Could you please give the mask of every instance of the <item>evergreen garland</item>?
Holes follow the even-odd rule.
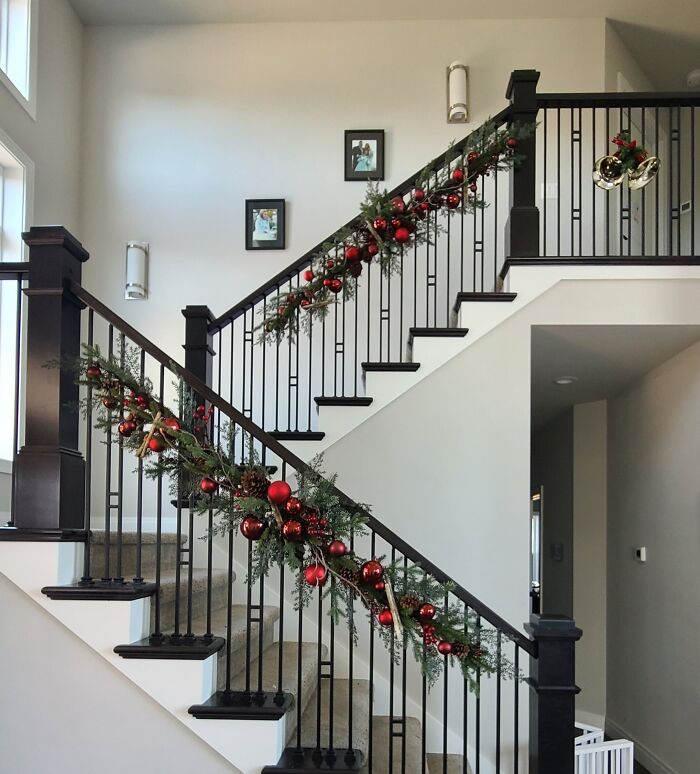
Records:
[[[418,565],[403,561],[385,565],[383,556],[364,559],[351,550],[354,539],[367,533],[365,511],[370,510],[342,498],[335,487],[336,475],[325,475],[320,454],[307,468],[296,473],[296,493],[284,481],[273,482],[250,445],[245,465],[234,462],[234,434],[229,423],[214,429],[213,409],[191,403],[190,391],[181,381],[178,386],[180,410],[174,413],[155,395],[152,383],[141,375],[138,351],[121,341],[117,355],[105,357],[97,346],[83,345],[82,357],[49,365],[71,371],[79,384],[88,388],[80,404],[85,416],[92,417],[96,429],[118,432],[123,447],[145,459],[145,474],[151,478],[169,477],[175,498],[187,492],[190,506],[199,515],[215,514],[214,535],[238,531],[253,542],[252,565],[246,584],[265,578],[273,567],[287,566],[299,578],[294,588],[296,610],[308,605],[316,587],[324,587],[323,598],[329,600],[329,614],[337,624],[343,618],[357,641],[354,607],[357,598],[364,604],[376,630],[398,663],[402,654],[394,645],[398,639],[405,650],[411,648],[431,686],[448,663],[457,661],[472,691],[478,690],[477,675],[488,676],[498,671],[501,676],[520,679],[497,645],[497,632],[480,626],[474,613],[468,613],[463,605],[446,603],[452,585],[438,583]],[[291,521],[295,529],[288,532]]]

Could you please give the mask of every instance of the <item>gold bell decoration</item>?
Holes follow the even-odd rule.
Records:
[[[631,190],[641,189],[655,178],[660,168],[660,161],[657,157],[649,156],[648,152],[637,141],[632,139],[629,131],[622,131],[612,138],[611,142],[619,147],[613,155],[606,155],[597,160],[592,175],[594,183],[604,190],[611,190],[618,186],[623,180],[626,174],[628,178],[628,184]]]

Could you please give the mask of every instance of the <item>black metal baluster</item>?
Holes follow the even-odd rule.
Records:
[[[299,432],[299,414],[300,392],[300,337],[297,335],[295,343],[295,430]],[[297,305],[296,312],[295,311],[297,328],[299,328],[299,321],[300,309]],[[296,284],[296,290],[297,296],[299,289],[299,275],[297,275]],[[290,294],[293,290],[291,279],[290,281]]]
[[[312,415],[313,391],[313,315],[309,313],[308,324],[308,395],[308,416],[307,427],[308,431],[312,431]],[[322,390],[320,394],[324,394]]]
[[[368,715],[370,719],[369,725],[367,766],[370,774],[373,770],[372,766],[373,762],[373,749],[374,739],[372,718],[373,714],[374,686],[374,630],[375,626],[374,615],[369,614],[369,676],[368,699]],[[370,556],[375,557],[376,539],[376,534],[372,530],[370,545]]]
[[[500,772],[501,752],[501,703],[502,697],[501,693],[502,689],[501,682],[501,651],[502,645],[500,628],[497,632],[497,656],[496,679],[496,723],[495,727],[496,755],[496,770]]]
[[[463,690],[463,722],[462,768],[463,774],[468,774],[469,769],[468,762],[468,738],[469,734],[468,723],[468,702],[469,694],[468,681],[464,678],[462,682]],[[464,635],[468,636],[469,613],[469,609],[465,603],[464,608]]]
[[[329,626],[330,627],[329,636],[329,662],[328,666],[329,670],[328,678],[329,684],[329,693],[328,716],[329,721],[328,744],[328,749],[332,758],[334,751],[334,699],[335,659],[335,622],[331,614]],[[335,595],[335,587],[336,581],[335,577],[331,576],[331,600],[333,600]],[[319,684],[319,693],[321,689],[321,684]]]
[[[402,642],[402,662],[401,715],[402,730],[401,751],[401,757],[402,761],[401,770],[401,774],[406,774],[406,741],[407,719],[407,669],[408,639],[407,635],[404,631]],[[406,583],[408,575],[408,560],[404,554],[403,565],[404,588],[406,588]]]
[[[394,728],[395,724],[394,707],[394,687],[395,665],[395,652],[396,642],[394,628],[391,626],[390,648],[389,701],[389,763],[388,768],[389,772],[394,772],[394,743],[395,733]],[[391,565],[394,567],[396,551],[392,546],[391,559]]]
[[[186,632],[185,636],[188,641],[193,640],[193,633],[192,629],[193,619],[193,570],[194,548],[194,523],[195,495],[192,491],[188,496],[189,503],[187,548],[185,549],[187,553],[187,607]]]
[[[245,691],[246,695],[250,695],[251,685],[251,662],[252,650],[251,646],[252,610],[252,583],[250,579],[252,576],[252,561],[253,553],[252,542],[248,540],[247,551],[247,576],[249,580],[246,586],[246,619],[245,660]]]
[[[578,109],[578,239],[579,243],[578,248],[578,255],[582,256],[583,220],[583,194],[582,190],[583,170],[583,118],[580,106]]]
[[[673,245],[673,201],[674,179],[673,168],[674,144],[673,114],[672,109],[670,106],[667,110],[669,130],[669,177],[668,200],[668,255],[671,256],[674,254]]]
[[[359,278],[354,278],[354,344],[353,348],[354,360],[354,368],[353,375],[354,383],[353,396],[358,397],[358,360],[359,348],[358,325],[359,307],[360,303],[359,292],[360,285],[359,282]]]
[[[258,695],[263,696],[263,661],[264,639],[264,600],[265,578],[261,577],[259,580],[258,618],[258,664],[257,687]]]
[[[321,751],[321,733],[322,701],[322,668],[323,664],[322,651],[322,627],[323,621],[322,600],[323,592],[319,586],[318,593],[317,639],[317,676],[316,683],[317,687],[316,696],[316,751]]]
[[[690,109],[691,125],[690,129],[691,145],[691,153],[690,151],[691,163],[690,206],[690,251],[689,255],[696,256],[695,247],[695,220],[696,216],[695,203],[695,168],[696,164],[695,153],[695,107],[691,105]]]
[[[122,562],[123,558],[123,491],[124,469],[124,459],[123,436],[118,433],[118,462],[117,485],[117,535],[116,558],[116,575],[114,582],[120,584],[124,583]],[[121,332],[119,336],[120,362],[120,367],[124,370],[125,360],[125,336]],[[124,404],[124,390],[122,386],[119,392],[120,398],[119,414],[122,420],[124,416],[123,406]]]
[[[550,254],[547,251],[548,238],[547,227],[547,204],[548,200],[547,191],[547,161],[549,154],[549,147],[547,139],[549,109],[545,107],[544,112],[543,129],[544,136],[543,159],[543,184],[544,188],[543,197],[543,215],[542,222],[543,226],[542,231],[543,237],[543,255],[546,256]],[[560,195],[557,190],[557,197]]]
[[[494,260],[493,267],[493,282],[492,289],[494,292],[498,290],[498,272],[499,268],[498,261],[498,245],[500,226],[498,218],[498,186],[499,174],[497,169],[494,169],[494,202],[493,206],[494,218],[494,231],[493,240],[494,238],[493,251]]]
[[[156,504],[156,548],[155,579],[156,589],[155,600],[154,631],[150,641],[154,644],[159,644],[163,639],[161,628],[161,595],[160,591],[161,577],[162,551],[162,515],[163,493],[163,473],[159,470],[157,477]],[[159,371],[159,394],[164,396],[165,370],[162,364]]]
[[[605,213],[605,255],[610,257],[610,197],[606,196],[604,199],[605,205],[604,209]],[[605,110],[605,152],[607,155],[607,145],[610,135],[610,109],[606,107]]]
[[[575,184],[574,163],[574,144],[575,140],[574,117],[574,110],[572,106],[569,111],[570,117],[570,206],[570,251],[569,255],[574,256],[575,254],[574,250],[575,214],[576,209],[574,195]]]
[[[279,398],[280,374],[280,349],[281,337],[275,336],[275,343],[276,352],[275,359],[275,422],[274,426],[276,431],[279,431],[279,407],[280,403]],[[279,286],[275,286],[277,293],[279,290]]]
[[[557,197],[557,237],[556,241],[557,247],[557,256],[561,256],[561,170],[561,109],[557,107]]]
[[[475,742],[476,770],[475,774],[480,774],[481,768],[481,757],[480,753],[481,733],[481,698],[480,694],[481,678],[481,670],[479,665],[476,666],[476,681],[477,687],[475,699]],[[481,630],[481,617],[477,613],[476,620],[476,630],[477,649],[480,650],[481,638],[480,632]]]
[[[660,217],[659,206],[660,192],[658,182],[654,182],[656,187],[655,196],[655,255],[659,256],[659,246],[660,242],[659,233]],[[659,108],[655,107],[655,125],[656,129],[655,148],[654,155],[658,157],[659,145]]]
[[[138,456],[137,469],[137,494],[136,537],[136,560],[135,575],[133,579],[134,584],[142,584],[144,581],[142,573],[142,551],[143,529],[143,459]],[[141,347],[139,358],[139,374],[140,382],[143,384],[145,376],[145,351]],[[164,397],[161,394],[161,402]]]
[[[296,719],[296,730],[297,750],[301,751],[302,747],[302,654],[303,632],[303,610],[301,605],[299,605],[298,616],[297,647],[297,682]],[[298,598],[302,599],[302,584],[304,581],[300,572],[297,577],[298,589]]]
[[[592,220],[591,224],[592,232],[592,255],[596,257],[596,229],[597,225],[596,216],[596,187],[594,184],[591,188],[592,214]],[[592,168],[594,168],[596,159],[596,109],[594,106],[591,110],[592,122],[592,138],[591,142],[592,154]]]
[[[105,465],[106,469],[105,486],[105,514],[104,537],[104,562],[102,583],[111,583],[110,566],[111,536],[111,512],[112,506],[111,501],[112,495],[111,488],[112,474],[111,476],[112,460],[112,429],[110,424],[106,430],[106,458]],[[113,354],[113,327],[110,323],[108,330],[108,359],[111,361]]]
[[[400,296],[399,319],[399,340],[398,344],[399,352],[399,362],[403,362],[404,358],[404,349],[403,345],[404,339],[404,330],[403,326],[404,310],[404,246],[403,243],[400,247]]]
[[[443,656],[443,675],[444,679],[443,694],[443,719],[442,726],[443,736],[442,743],[443,749],[442,770],[442,774],[447,774],[448,733],[449,719],[449,709],[448,705],[449,699],[449,655]],[[445,593],[444,602],[445,611],[449,609],[449,595]]]
[[[232,691],[232,619],[233,597],[233,584],[234,576],[233,572],[234,558],[234,531],[229,529],[228,536],[227,577],[227,601],[226,624],[225,685],[225,697],[231,697]]]
[[[86,429],[85,480],[85,513],[86,541],[84,551],[84,558],[83,575],[81,579],[81,585],[92,585],[93,581],[91,574],[91,548],[92,544],[91,517],[92,450],[93,420],[92,399],[93,389],[89,381],[87,388]],[[21,296],[18,296],[18,333],[16,342],[15,383],[15,405],[17,413],[17,419],[15,423],[14,452],[17,453],[18,441],[19,411],[19,386],[20,350]],[[88,308],[87,341],[88,346],[92,349],[94,336],[94,309]],[[21,283],[18,283],[18,287],[21,292]],[[14,476],[13,478],[13,497],[14,495]],[[14,512],[14,499],[13,501],[13,514]]]
[[[352,750],[354,741],[353,736],[353,695],[354,687],[353,683],[354,677],[354,658],[355,644],[353,635],[354,625],[354,600],[352,600],[348,606],[348,677],[349,683],[348,706],[348,736],[347,747],[348,751]],[[351,528],[349,538],[349,550],[351,556],[354,552],[354,529]],[[370,712],[369,721],[370,727],[372,722],[372,717]]]
[[[682,248],[681,209],[681,188],[683,172],[683,166],[681,163],[681,155],[682,143],[681,139],[682,125],[682,119],[681,106],[675,108],[676,113],[677,131],[677,150],[676,154],[678,170],[677,179],[676,202],[676,207],[673,211],[676,219],[677,235],[677,255],[682,255]]]
[[[519,656],[520,648],[516,643],[514,646],[514,676],[513,678],[514,692],[514,774],[518,774],[519,754],[519,664]]]
[[[276,702],[281,705],[284,701],[283,680],[283,654],[284,632],[285,589],[285,568],[283,562],[280,566],[279,597],[279,620],[278,667]],[[282,461],[281,470],[281,479],[286,481],[287,473],[287,465],[286,461]]]

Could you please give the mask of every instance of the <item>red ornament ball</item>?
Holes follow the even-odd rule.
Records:
[[[467,160],[470,164],[471,163],[475,161],[479,158],[479,154],[474,151],[469,152],[467,156]]]
[[[384,581],[382,580],[381,580],[374,584],[374,588],[375,590],[380,592],[385,590],[386,585]]]
[[[340,292],[343,288],[343,284],[342,280],[338,278],[335,278],[330,281],[329,289],[332,293],[336,294]]]
[[[305,308],[311,305],[312,301],[311,300],[307,298],[303,298],[300,302],[300,307]]]
[[[360,251],[358,247],[353,245],[346,247],[345,252],[345,259],[350,262],[356,261],[360,260]]]
[[[375,560],[369,560],[362,565],[361,570],[361,576],[364,582],[375,584],[383,578],[384,569],[380,563]]]
[[[518,140],[514,137],[509,137],[506,142],[506,146],[511,149],[512,149],[516,148],[518,144]]]
[[[109,410],[115,410],[119,405],[119,401],[114,398],[110,397],[105,397],[102,402],[105,407]]]
[[[384,626],[391,626],[393,623],[393,617],[392,612],[387,608],[383,608],[379,613],[377,617],[380,624]]]
[[[302,540],[304,536],[304,526],[301,521],[294,519],[289,519],[283,523],[281,528],[281,532],[284,539],[293,542],[298,542]]]
[[[425,192],[424,190],[420,188],[416,188],[414,192],[413,197],[416,202],[421,202],[424,200],[425,196]]]
[[[401,219],[397,218],[392,218],[391,223],[392,227],[396,229],[400,227],[402,223]]]
[[[377,244],[373,242],[369,243],[366,247],[367,248],[367,252],[371,258],[377,255],[379,251],[379,248]]]
[[[156,453],[160,453],[165,450],[166,446],[165,442],[159,436],[153,435],[148,442],[148,448],[152,451]]]
[[[435,617],[436,611],[435,607],[430,603],[423,603],[418,609],[416,613],[417,618],[421,622],[427,622],[431,620]]]
[[[447,641],[443,640],[438,643],[437,648],[438,652],[443,655],[449,655],[452,651],[452,644]]]
[[[304,570],[304,577],[306,582],[311,586],[322,586],[326,583],[328,576],[328,572],[325,566],[317,563],[314,563],[307,566]]]
[[[397,196],[391,199],[392,212],[400,214],[404,212],[406,206],[404,201],[402,197]]]
[[[272,482],[268,487],[267,494],[269,500],[273,503],[280,506],[284,505],[291,495],[291,488],[287,482],[282,480]]]
[[[469,189],[472,193],[476,193],[478,189],[478,187],[477,183],[474,182],[470,184]]]
[[[375,231],[384,231],[387,227],[387,218],[381,216],[374,219],[373,224]]]
[[[331,278],[325,278],[322,283],[324,287],[329,288],[330,288],[331,285],[333,281]]]
[[[410,237],[410,233],[407,227],[400,227],[395,230],[394,236],[395,240],[400,243],[405,243],[409,241]]]
[[[168,417],[163,420],[163,424],[170,430],[174,432],[178,432],[182,429],[179,420],[174,417]]]
[[[304,271],[303,276],[304,281],[307,282],[311,282],[314,278],[314,273],[311,269],[307,269],[309,270]]]
[[[445,201],[447,208],[454,209],[461,204],[461,197],[458,193],[452,192],[447,195]]]
[[[359,277],[361,275],[363,268],[361,262],[354,262],[349,265],[348,271],[351,276],[355,278]]]
[[[137,429],[137,425],[135,421],[127,419],[118,424],[118,431],[120,435],[127,438],[131,436],[133,432]]]
[[[280,317],[284,317],[286,313],[286,306],[282,305],[280,305],[277,309],[277,313]]]
[[[249,540],[258,540],[262,535],[266,526],[265,522],[254,516],[250,515],[241,520],[240,531],[243,536]]]
[[[332,269],[334,267],[335,263],[333,259],[327,259],[325,263],[325,267],[328,269]]]
[[[100,379],[102,375],[101,368],[97,365],[89,365],[86,370],[86,377],[89,379]]]
[[[208,494],[213,494],[217,491],[218,487],[217,482],[213,479],[209,477],[204,477],[200,482],[200,488],[203,493]]]
[[[453,181],[460,183],[464,180],[464,170],[461,168],[455,168],[452,172],[451,177]]]
[[[285,509],[287,513],[291,515],[295,515],[299,514],[302,510],[303,506],[302,502],[296,497],[290,497],[287,501],[285,505]]]
[[[336,539],[331,542],[328,547],[328,551],[329,555],[336,558],[341,557],[346,555],[348,551],[347,547],[343,541]]]
[[[198,405],[195,411],[196,415],[202,417],[205,415],[206,411],[206,407],[203,405]],[[141,400],[141,396],[140,395],[138,399],[139,403]]]
[[[422,212],[426,213],[430,211],[431,207],[429,203],[425,201],[424,201],[419,204],[419,208]]]

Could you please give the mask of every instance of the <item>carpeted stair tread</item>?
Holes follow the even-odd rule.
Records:
[[[428,762],[428,774],[464,774],[464,756],[456,754],[448,754],[443,758],[443,753],[428,753],[426,757]],[[466,770],[467,774],[472,774],[472,768],[468,763]]]
[[[369,702],[369,680],[352,680],[352,748],[361,750],[366,756],[368,745],[370,709]],[[350,683],[349,679],[334,679],[333,684],[333,745],[335,749],[344,749],[348,747],[349,738],[348,734]],[[307,706],[302,719],[302,746],[315,748],[317,744],[317,701],[320,692],[316,691]],[[320,741],[321,747],[329,747],[330,707],[330,680],[324,678],[321,682],[321,734]]]
[[[174,627],[176,587],[176,577],[174,573],[161,576],[160,594],[161,632],[170,633]],[[194,569],[192,575],[192,615],[193,621],[199,621],[206,618],[208,578],[207,569]],[[212,570],[211,599],[212,612],[225,609],[228,599],[228,573],[224,570]],[[187,626],[188,585],[188,577],[187,568],[182,568],[180,583],[179,609],[180,615],[180,631],[185,633]],[[154,628],[155,620],[155,604],[151,603],[151,627]],[[204,630],[198,631],[193,622],[192,631],[195,635],[205,634]]]
[[[141,577],[150,582],[154,582],[158,547],[156,532],[143,532],[141,538]],[[128,580],[136,576],[137,567],[136,565],[138,536],[136,531],[122,532],[121,543],[121,576]],[[179,553],[177,533],[162,533],[160,544],[160,557],[161,573],[174,573]],[[104,550],[106,534],[104,530],[93,530],[91,535],[90,559],[92,576],[98,578],[105,576]],[[114,577],[117,573],[118,563],[117,534],[113,529],[110,533],[109,566],[109,574]],[[180,547],[185,545],[186,538],[183,534],[180,539]]]
[[[138,535],[137,531],[124,531],[122,534],[122,545],[137,544]],[[106,534],[104,530],[93,530],[91,532],[91,543],[97,545],[104,545]],[[163,532],[161,535],[161,542],[163,545],[170,544],[177,544],[177,533],[172,532]],[[141,537],[142,544],[155,544],[157,541],[157,532],[142,532]],[[111,542],[116,544],[117,538],[117,533],[113,528],[110,533]],[[181,544],[186,543],[186,536],[181,534],[180,539]]]
[[[423,768],[421,764],[422,752],[422,741],[421,722],[415,717],[405,717],[405,767],[402,767],[402,739],[398,737],[393,738],[393,759],[391,767],[389,762],[391,719],[387,716],[374,716],[372,720],[372,751],[371,774],[392,774],[392,772],[401,772],[405,774],[421,774]],[[370,774],[369,763],[362,770],[363,774]]]

